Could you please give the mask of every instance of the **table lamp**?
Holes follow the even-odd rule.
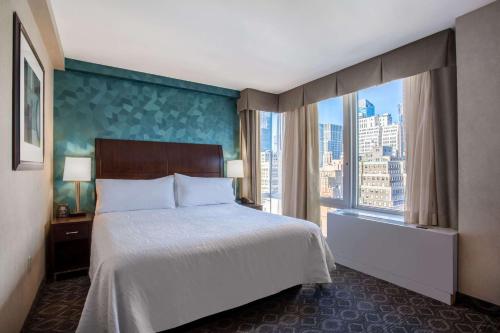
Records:
[[[65,157],[65,161],[63,177],[63,181],[73,181],[75,184],[75,194],[76,212],[70,215],[81,215],[85,214],[80,211],[80,181],[91,181],[91,158],[87,157]]]
[[[244,176],[243,160],[230,160],[228,161],[227,162],[227,177],[234,178],[234,194],[236,198],[236,188],[237,178],[243,178]]]

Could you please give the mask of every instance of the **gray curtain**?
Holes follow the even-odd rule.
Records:
[[[407,154],[406,159],[407,166],[405,219],[407,223],[457,228],[457,186],[458,182],[457,141],[456,69],[454,66],[443,68],[426,72],[404,79],[404,118]]]
[[[458,228],[458,150],[457,117],[457,77],[456,66],[451,66],[430,71],[431,79],[431,88],[432,112],[434,119],[435,126],[434,128],[436,181],[437,211],[438,225],[444,227]]]
[[[320,221],[319,171],[319,148],[318,125],[318,113],[316,104],[312,104],[307,107],[301,107],[294,111],[284,113],[284,128],[282,162],[282,203],[283,215],[305,219],[315,223],[319,225]]]
[[[246,198],[259,204],[261,203],[260,176],[260,122],[259,111],[253,110],[244,110],[239,112],[240,120],[240,152],[244,167],[244,177],[241,182],[240,191],[240,197]]]

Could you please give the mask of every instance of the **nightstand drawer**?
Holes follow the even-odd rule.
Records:
[[[89,237],[89,223],[66,223],[64,224],[55,225],[53,237],[55,242],[72,240],[79,239],[85,239]]]

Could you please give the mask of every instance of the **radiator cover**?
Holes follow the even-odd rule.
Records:
[[[337,211],[328,213],[327,222],[327,241],[338,263],[343,265],[443,302],[452,305],[457,287],[457,232],[451,229],[438,228],[420,229],[410,225],[398,224],[383,222],[379,219],[375,220],[362,216],[358,216]]]

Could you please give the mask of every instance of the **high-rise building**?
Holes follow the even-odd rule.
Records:
[[[261,188],[262,204],[267,204],[265,203],[271,204],[271,200],[276,201],[281,201],[281,151],[261,151],[260,156],[261,165],[260,169],[261,179]]]
[[[393,156],[400,157],[402,148],[401,143],[401,124],[393,124],[391,114],[385,113],[386,114],[376,115],[368,117],[358,118],[358,129],[359,133],[358,150],[359,155],[362,156],[371,152],[374,148],[386,146],[391,147]]]
[[[271,157],[272,153],[268,150],[269,151],[261,151],[260,157],[261,165],[260,169],[261,181],[261,186],[260,184],[262,194],[265,196],[270,195],[271,189],[271,168],[272,170]]]
[[[359,169],[359,204],[366,206],[400,210],[404,209],[405,165],[403,151],[403,136],[401,123],[393,122],[393,116],[389,113],[375,114],[375,105],[365,99],[359,102],[358,132],[357,143],[358,141]],[[343,190],[343,178],[342,127],[334,124],[319,124],[320,172],[320,196],[341,199]],[[399,120],[402,121],[402,109],[399,105]]]
[[[281,213],[281,177],[282,163],[281,159],[282,153],[282,117],[279,113],[261,112],[260,118],[261,124],[261,148],[260,153],[261,177],[261,199],[265,211],[276,213]]]
[[[359,118],[370,117],[375,115],[375,107],[371,102],[366,99],[360,99],[358,102],[358,116]]]
[[[404,209],[405,167],[403,142],[404,138],[402,124],[403,120],[402,107],[398,105],[399,124],[394,122],[390,113],[374,114],[374,105],[366,100],[360,100],[358,118],[359,190],[359,204],[372,207],[402,210]]]
[[[272,147],[272,114],[269,112],[262,112],[260,115],[260,131],[261,151],[271,151]]]
[[[400,124],[390,124],[392,125],[383,126],[382,129],[381,142],[381,146],[388,147],[392,147],[392,155],[395,157],[401,157],[401,129]]]
[[[342,178],[343,174],[343,163],[342,159],[338,159],[329,161],[320,169],[320,193],[321,197],[326,197],[339,199],[343,197],[343,188],[342,186],[343,182]]]
[[[391,147],[376,147],[370,152],[360,157],[359,168],[360,189],[359,204],[366,206],[400,210],[404,209],[405,168],[404,167],[404,161],[393,156]]]
[[[333,124],[319,124],[319,137],[320,163],[320,167],[325,164],[325,160],[330,159],[337,160],[341,157],[343,150],[343,129],[341,125]]]

